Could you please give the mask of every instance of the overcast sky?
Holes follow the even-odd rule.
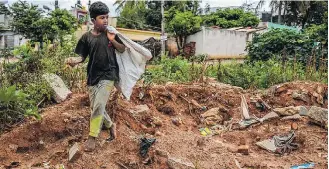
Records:
[[[247,1],[255,4],[260,0],[202,0],[201,6],[204,7],[208,2],[210,5],[210,7],[220,7],[235,6],[239,6],[243,4],[243,3]],[[28,2],[32,2],[30,3],[41,5],[40,7],[42,7],[42,5],[46,5],[52,9],[54,8],[54,4],[55,0],[25,0]],[[78,1],[75,0],[59,0],[59,4],[60,8],[64,8],[69,9]],[[115,0],[101,0],[103,2],[107,4],[110,9],[110,15],[113,16],[117,16],[117,14],[115,12],[115,8],[113,4],[114,4]],[[3,1],[8,1],[10,5],[18,0],[0,0],[0,2]],[[88,0],[81,0],[82,5],[84,5],[86,6],[88,2]],[[267,3],[263,9],[268,10],[268,5]],[[92,0],[91,0],[91,4],[92,3],[100,0]]]

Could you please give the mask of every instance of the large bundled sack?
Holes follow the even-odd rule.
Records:
[[[111,33],[115,33],[120,39],[126,47],[126,50],[122,53],[116,51],[116,58],[118,63],[119,69],[119,81],[118,86],[123,94],[127,100],[130,100],[130,97],[132,93],[133,88],[144,72],[145,72],[146,62],[152,58],[152,56],[151,52],[147,49],[131,40],[119,32],[113,27],[108,25],[107,30]]]

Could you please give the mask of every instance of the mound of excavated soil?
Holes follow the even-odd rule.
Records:
[[[309,162],[316,162],[316,168],[327,168],[327,130],[310,123],[308,117],[304,116],[299,120],[295,121],[298,126],[296,142],[300,144],[297,150],[282,156],[271,153],[256,146],[256,142],[278,134],[283,134],[289,132],[292,121],[284,121],[277,119],[254,125],[242,130],[232,129],[213,136],[201,136],[199,129],[206,126],[200,115],[205,112],[204,108],[210,109],[219,107],[227,114],[220,119],[224,121],[232,117],[232,124],[241,121],[240,105],[242,93],[246,98],[250,113],[260,118],[272,110],[257,108],[253,101],[260,98],[272,108],[303,105],[308,108],[313,105],[327,108],[328,98],[327,85],[313,82],[294,82],[274,86],[264,91],[247,91],[240,88],[218,83],[213,83],[205,85],[199,84],[173,84],[164,86],[136,87],[129,103],[119,98],[110,100],[107,109],[117,125],[118,137],[115,141],[107,143],[103,141],[107,136],[106,132],[101,133],[96,150],[92,153],[81,152],[80,156],[72,162],[68,162],[68,151],[73,144],[78,142],[81,146],[88,137],[89,119],[90,114],[88,94],[73,94],[72,98],[63,103],[45,108],[42,112],[42,121],[37,121],[29,119],[0,136],[0,166],[10,166],[10,164],[18,164],[18,168],[48,167],[55,168],[62,164],[67,168],[78,169],[85,169],[106,168],[110,169],[123,168],[144,168],[165,169],[173,165],[177,168],[191,163],[197,168],[207,169],[230,168],[237,168],[236,161],[244,168],[288,168],[293,165]],[[140,137],[156,138],[156,142],[151,147],[146,158],[139,156]],[[244,155],[237,152],[237,148],[242,141],[249,146],[249,155]],[[227,123],[220,121],[220,125]]]

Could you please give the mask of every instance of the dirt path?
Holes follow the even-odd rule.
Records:
[[[52,106],[44,109],[42,114],[43,120],[38,122],[28,118],[23,124],[0,136],[0,166],[4,167],[14,162],[19,162],[18,168],[39,168],[45,167],[56,168],[56,165],[63,164],[65,168],[80,169],[110,168],[108,169],[127,168],[168,168],[167,162],[168,158],[164,154],[168,153],[170,158],[180,159],[184,161],[193,163],[197,169],[238,168],[235,160],[244,168],[288,168],[293,165],[305,163],[311,161],[316,163],[316,168],[327,168],[327,130],[315,125],[310,124],[307,116],[298,121],[297,141],[301,146],[290,154],[281,156],[265,151],[254,144],[258,141],[275,135],[289,132],[291,121],[273,120],[241,130],[232,130],[218,135],[203,137],[197,129],[206,126],[199,121],[200,114],[204,112],[193,105],[189,107],[187,103],[180,95],[189,100],[195,99],[200,105],[205,106],[209,109],[223,105],[228,111],[234,122],[238,122],[241,118],[239,106],[241,93],[245,95],[250,108],[250,112],[258,117],[263,116],[270,111],[259,111],[249,99],[261,93],[259,92],[245,91],[240,88],[218,83],[205,86],[199,84],[189,85],[179,85],[157,86],[150,88],[137,87],[134,91],[130,104],[119,99],[118,102],[110,101],[107,110],[114,113],[114,119],[118,127],[118,139],[109,143],[102,142],[107,135],[104,131],[98,141],[97,149],[92,153],[83,153],[79,158],[72,162],[68,162],[68,150],[76,142],[82,145],[88,136],[89,105],[88,96],[84,94],[74,94],[71,99],[62,104]],[[323,107],[327,106],[327,89],[325,84],[298,82],[275,86],[276,92],[272,88],[262,93],[267,93],[260,96],[274,107],[293,105],[292,106],[304,105],[308,106],[315,105],[320,106],[313,97],[312,93],[319,86],[326,88]],[[149,151],[149,164],[144,164],[145,159],[139,156],[139,139],[144,136],[157,139]],[[290,90],[300,90],[310,91],[309,102],[293,99],[289,94]],[[237,148],[242,139],[250,146],[249,155],[243,155],[237,152]],[[131,111],[137,105],[148,105],[151,111],[146,111],[136,114]],[[172,118],[180,118],[183,123],[178,126],[172,123]]]

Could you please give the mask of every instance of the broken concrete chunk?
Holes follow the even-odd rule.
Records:
[[[205,118],[213,116],[217,116],[219,113],[219,108],[213,108],[209,110],[202,114],[201,113],[201,117]]]
[[[193,163],[184,161],[180,159],[171,157],[169,158],[167,163],[168,163],[169,168],[174,169],[195,169],[195,167]]]
[[[66,86],[63,81],[60,77],[54,74],[49,74],[47,73],[43,75],[43,76],[55,93],[55,94],[54,98],[57,103],[60,103],[66,100],[72,93]]]
[[[282,118],[281,120],[298,120],[302,118],[302,116],[298,114],[294,114],[296,115],[287,116]]]
[[[81,154],[81,152],[80,147],[78,143],[76,143],[70,148],[69,153],[69,162],[71,162],[77,159]]]
[[[327,128],[328,116],[328,109],[323,108],[314,106],[312,106],[308,113],[309,118],[315,123],[320,125],[326,128]]]
[[[280,116],[276,113],[272,111],[273,112],[271,112],[267,114],[259,120],[261,121],[262,122],[263,122],[270,119],[277,118]]]
[[[166,151],[160,149],[156,149],[155,151],[157,155],[161,156],[162,157],[168,158],[169,153]]]
[[[279,108],[275,108],[273,111],[277,113],[282,116],[288,116],[292,115],[297,114],[299,113],[302,106],[296,106],[298,107],[290,106],[289,107]]]

